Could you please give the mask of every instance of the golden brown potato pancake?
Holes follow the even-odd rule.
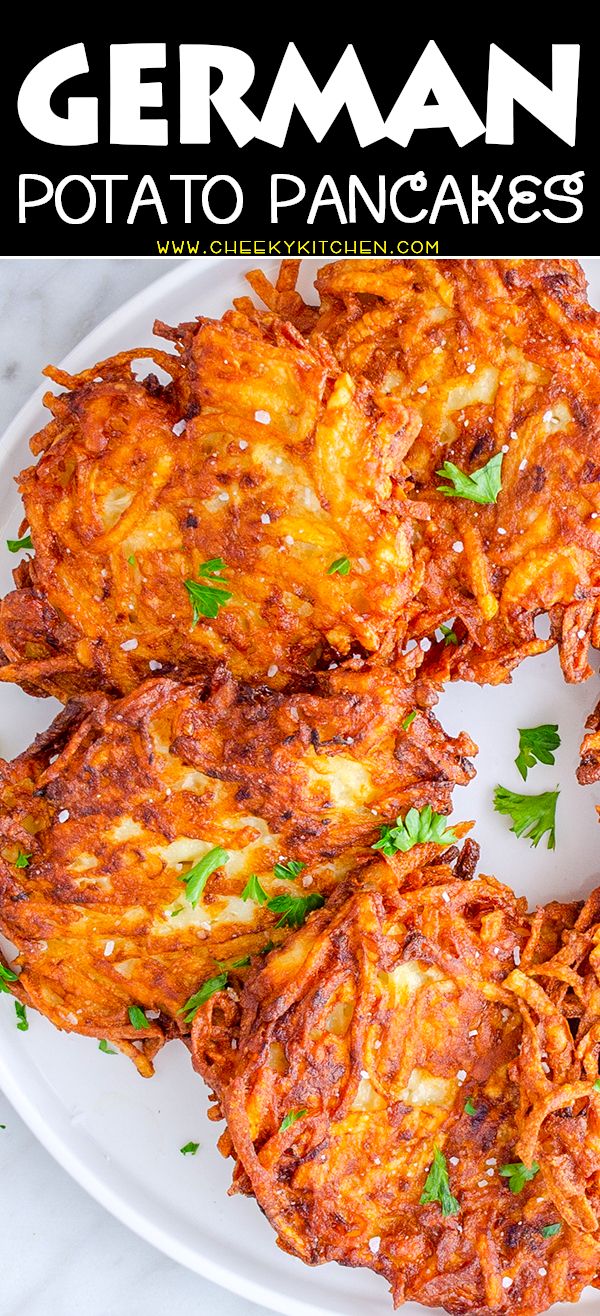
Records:
[[[176,338],[184,358],[158,353],[158,363],[175,377],[171,385],[135,380],[131,362],[144,353],[132,351],[74,377],[49,369],[47,373],[68,391],[45,396],[55,419],[31,441],[39,461],[21,474],[19,484],[35,552],[16,569],[16,589],[4,600],[0,613],[0,643],[6,662],[0,675],[33,691],[65,697],[92,687],[126,694],[156,669],[182,677],[208,672],[225,660],[235,676],[283,685],[291,674],[358,653],[386,657],[405,630],[405,610],[413,588],[409,522],[392,500],[393,478],[419,422],[391,398],[376,399],[369,383],[356,384],[336,363],[328,347],[308,346],[292,328],[276,323],[259,328],[235,315],[229,322],[202,321],[167,333]]]
[[[467,756],[477,748],[467,736],[447,737],[430,709],[435,697],[427,683],[417,680],[407,689],[392,672],[378,677],[367,671],[334,671],[314,680],[312,692],[282,694],[238,684],[223,669],[208,689],[201,681],[184,685],[167,678],[151,680],[120,701],[98,694],[73,699],[48,732],[14,762],[0,764],[0,929],[19,952],[16,994],[61,1028],[113,1040],[130,1053],[143,1073],[151,1072],[151,1055],[168,1035],[189,1032],[181,1007],[207,979],[286,935],[296,916],[322,900],[349,869],[368,860],[382,824],[428,804],[439,813],[450,811],[453,785],[466,783],[474,772]],[[152,1012],[141,1031],[127,1016],[130,1006]],[[215,868],[203,879],[196,866],[219,846]],[[273,911],[266,900],[295,896],[297,905]],[[247,900],[241,897],[253,873],[262,887]]]
[[[254,1194],[277,1233],[279,1246],[313,1265],[330,1260],[375,1269],[390,1282],[395,1303],[412,1300],[456,1314],[535,1316],[556,1301],[576,1300],[583,1286],[595,1279],[600,1261],[600,1094],[597,1090],[599,1032],[585,1042],[591,1023],[589,973],[584,989],[572,969],[596,942],[573,906],[528,916],[525,903],[490,877],[465,879],[443,860],[406,876],[410,853],[394,871],[381,862],[339,888],[328,904],[248,976],[241,994],[217,992],[198,1011],[191,1035],[195,1064],[215,1093],[228,1126],[220,1148],[236,1158],[234,1189]],[[568,1025],[566,990],[583,999],[573,1013],[583,1015],[575,1040]],[[566,950],[558,950],[560,922],[566,929]]]
[[[585,276],[573,260],[440,260],[348,260],[322,268],[316,282],[322,305],[310,312],[291,291],[292,275],[285,271],[281,290],[271,287],[262,274],[249,276],[254,288],[272,309],[295,317],[319,341],[325,335],[343,366],[356,378],[365,375],[380,391],[416,410],[423,424],[405,458],[406,487],[415,521],[415,597],[410,609],[409,635],[431,637],[440,625],[452,621],[458,644],[439,644],[431,657],[439,676],[498,683],[524,658],[557,644],[565,677],[572,682],[589,676],[588,645],[600,646],[600,369],[600,315],[587,303]],[[446,461],[470,477],[494,458],[501,460],[501,491],[495,503],[481,504],[462,496],[444,496],[439,487],[453,488],[453,481],[439,474]],[[549,615],[550,638],[536,635],[536,617]],[[247,299],[238,305],[251,314]]]

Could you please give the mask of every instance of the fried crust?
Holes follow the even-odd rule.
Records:
[[[576,682],[591,675],[586,652],[600,641],[598,603],[600,580],[600,414],[600,315],[587,303],[585,276],[573,260],[408,260],[345,260],[323,267],[315,281],[322,303],[312,316],[312,333],[329,340],[343,366],[357,376],[364,374],[382,391],[417,410],[423,424],[406,457],[407,492],[417,523],[415,598],[411,607],[410,634],[431,636],[442,623],[456,618],[457,646],[435,646],[430,659],[440,676],[494,683],[504,681],[521,660],[557,644],[565,678]],[[439,493],[439,470],[447,459],[469,474],[502,452],[502,490],[495,505],[483,505]],[[249,282],[275,313],[281,298],[292,315],[289,287],[270,289],[253,274]],[[536,634],[535,619],[547,613],[551,632],[546,640]]]
[[[287,934],[269,907],[240,897],[251,874],[257,874],[266,895],[326,896],[352,867],[369,859],[381,825],[413,806],[448,812],[454,784],[466,784],[474,772],[468,757],[476,748],[467,736],[447,737],[430,708],[436,697],[427,683],[418,680],[406,689],[392,673],[378,678],[369,672],[333,672],[315,681],[313,691],[286,695],[239,684],[223,669],[210,685],[154,679],[119,701],[98,693],[73,700],[35,744],[11,763],[0,763],[0,930],[17,947],[20,975],[14,993],[63,1029],[109,1038],[131,1053],[143,1072],[151,1072],[150,1055],[165,1038],[189,1032],[179,1013],[188,997],[232,960],[244,959]],[[204,854],[220,845],[229,857],[210,877],[195,909],[186,898],[185,877]],[[158,1013],[140,1033],[127,1019],[131,1004]],[[296,860],[303,866],[295,879],[274,876],[275,863]],[[407,730],[401,726],[408,713],[416,713]],[[20,855],[30,856],[26,867],[16,865]]]
[[[373,1269],[389,1280],[396,1304],[412,1300],[456,1314],[535,1316],[557,1301],[573,1301],[597,1273],[599,1261],[600,1098],[595,1088],[600,1034],[587,1044],[572,1037],[567,1017],[579,988],[568,975],[579,958],[586,915],[574,906],[527,914],[525,902],[489,877],[460,880],[445,861],[406,875],[406,855],[397,873],[380,864],[338,889],[328,905],[249,976],[239,1000],[219,992],[198,1011],[192,1033],[193,1061],[219,1100],[212,1117],[228,1120],[220,1148],[236,1158],[233,1190],[254,1194],[277,1233],[280,1246],[312,1265],[330,1260]],[[436,1148],[443,1154],[457,1210],[444,1215],[439,1200],[420,1201]],[[519,1162],[535,1171],[516,1192],[499,1169]],[[578,1030],[587,1037],[589,1020],[584,1010]],[[559,948],[565,927],[567,951]]]
[[[208,673],[223,660],[240,679],[270,679],[278,689],[293,675],[357,653],[387,656],[402,637],[413,582],[409,521],[392,501],[393,478],[420,422],[393,398],[378,398],[366,380],[359,385],[338,368],[327,345],[309,346],[292,327],[277,323],[259,328],[236,314],[220,322],[204,320],[162,333],[176,339],[179,355],[154,354],[174,378],[169,386],[134,377],[131,360],[151,351],[126,353],[74,377],[48,369],[47,373],[69,391],[45,396],[54,419],[31,443],[40,460],[18,478],[35,552],[16,569],[15,588],[0,608],[0,642],[5,659],[0,678],[19,682],[31,692],[66,697],[94,687],[127,694],[149,675],[149,664],[179,678]],[[213,616],[195,615],[186,580],[232,594]],[[347,556],[352,564],[349,574],[330,573],[330,565]],[[217,558],[226,564],[208,575],[202,570]]]

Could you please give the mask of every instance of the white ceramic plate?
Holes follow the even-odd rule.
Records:
[[[94,1040],[61,1034],[31,1010],[29,1032],[17,1032],[11,997],[0,997],[0,1084],[22,1117],[60,1164],[122,1221],[179,1262],[247,1298],[295,1316],[392,1316],[385,1282],[371,1274],[328,1265],[313,1270],[280,1252],[268,1223],[250,1200],[226,1197],[231,1170],[215,1150],[215,1128],[205,1120],[206,1097],[201,1081],[193,1075],[185,1047],[173,1042],[159,1056],[154,1080],[142,1080],[126,1058],[103,1055]],[[452,734],[465,727],[479,744],[478,775],[467,789],[455,792],[455,818],[477,818],[476,835],[482,845],[482,867],[534,902],[585,895],[600,878],[596,806],[600,801],[600,788],[579,788],[574,777],[583,722],[598,695],[597,681],[569,688],[562,682],[555,654],[522,665],[510,686],[494,689],[459,684],[449,688],[440,702],[442,722]],[[135,297],[86,338],[62,364],[75,371],[124,348],[152,343],[152,324],[155,316],[174,324],[198,314],[219,315],[244,288],[243,274],[256,261],[191,259]],[[516,727],[558,721],[562,740],[555,767],[535,767],[534,790],[552,789],[560,782],[556,851],[534,850],[509,832],[507,822],[491,811],[491,792],[497,781],[518,790],[520,781],[515,767]],[[21,514],[12,478],[30,459],[26,440],[45,422],[40,389],[9,426],[0,450],[0,543],[16,533]],[[16,688],[0,685],[0,752],[7,758],[20,751],[50,720],[57,706],[50,701],[34,701]],[[585,261],[593,304],[600,306],[600,259]],[[10,587],[10,555],[0,549],[0,590]],[[580,1303],[582,1316],[598,1312],[598,1297],[590,1290]],[[183,1158],[178,1149],[190,1139],[202,1144],[196,1158]],[[308,290],[318,262],[306,261],[303,286]],[[404,1316],[424,1311],[411,1304]],[[267,274],[275,269],[275,261],[264,264]]]

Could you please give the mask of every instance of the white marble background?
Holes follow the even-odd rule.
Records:
[[[0,1316],[164,1316],[165,1311],[184,1316],[266,1316],[265,1310],[221,1290],[168,1259],[121,1225],[71,1180],[38,1143],[0,1092],[0,1166],[3,1205],[0,1232]],[[60,360],[92,328],[119,305],[179,261],[162,260],[30,260],[0,259],[0,432],[40,381],[40,371],[47,362]]]

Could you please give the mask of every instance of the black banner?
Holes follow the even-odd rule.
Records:
[[[314,40],[303,25],[295,36],[237,34],[233,22],[207,32],[201,23],[180,22],[177,39],[128,41],[118,29],[90,37],[62,28],[18,46],[5,75],[5,120],[12,149],[6,169],[3,255],[227,255],[260,256],[592,254],[596,253],[599,171],[594,133],[597,73],[594,46],[581,32],[556,35],[546,23],[532,42],[507,23],[484,36],[479,27],[450,36],[431,27],[387,36],[379,24],[377,34]]]

